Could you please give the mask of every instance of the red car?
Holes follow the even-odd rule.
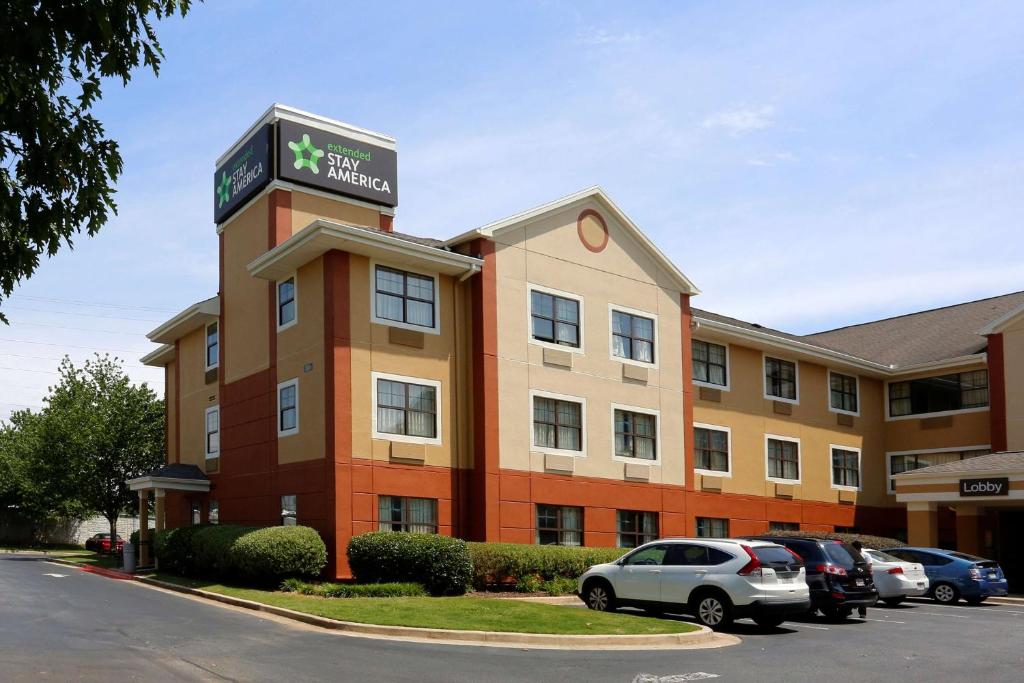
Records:
[[[96,552],[107,553],[111,553],[111,535],[108,533],[98,533],[86,540],[85,545],[86,550],[90,550]],[[124,541],[122,537],[117,536],[116,541],[116,552],[123,552]]]

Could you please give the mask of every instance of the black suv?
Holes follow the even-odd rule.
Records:
[[[806,580],[810,590],[812,612],[819,610],[826,618],[841,619],[850,616],[855,608],[872,606],[878,601],[878,594],[874,586],[869,562],[859,551],[849,544],[838,540],[824,540],[811,538],[762,536],[747,538],[773,542],[787,547],[803,559],[806,572]]]

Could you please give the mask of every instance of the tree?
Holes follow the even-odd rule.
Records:
[[[73,247],[72,236],[84,230],[92,237],[116,210],[113,186],[123,169],[117,142],[106,137],[102,123],[89,112],[101,96],[102,79],[116,78],[125,86],[140,63],[158,75],[163,53],[151,23],[189,10],[191,0],[0,0],[0,151],[0,299],[9,296],[17,282],[32,275],[42,254],[54,255],[63,244]]]
[[[86,509],[97,511],[108,520],[112,537],[116,537],[116,523],[121,511],[134,509],[139,499],[127,487],[126,481],[164,464],[164,416],[163,403],[146,384],[133,386],[117,358],[98,355],[79,368],[66,357],[59,367],[61,382],[51,390],[40,418],[37,458],[51,467],[59,467],[64,477],[39,465],[51,481],[61,481],[65,499]]]

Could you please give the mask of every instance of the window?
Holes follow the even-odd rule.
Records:
[[[219,365],[219,329],[218,322],[210,322],[206,328],[206,362],[205,369],[209,370]]]
[[[772,480],[780,480],[787,482],[799,481],[800,477],[799,466],[799,441],[776,437],[766,437],[767,457],[767,479]]]
[[[692,340],[692,352],[693,358],[692,363],[693,379],[696,383],[709,385],[714,388],[727,388],[729,384],[727,366],[727,348],[722,345],[696,340]]]
[[[298,433],[298,412],[299,408],[298,397],[298,378],[279,383],[278,388],[278,436],[286,436]]]
[[[612,355],[615,357],[650,364],[655,364],[655,323],[654,319],[619,310],[611,309]]]
[[[190,519],[192,525],[197,525],[201,524],[201,507],[200,502],[196,501],[192,501],[190,505]]]
[[[281,524],[287,526],[294,526],[297,522],[297,497],[295,494],[281,495]]]
[[[583,451],[583,422],[582,418],[583,408],[582,403],[540,396],[533,396],[533,434],[534,446],[559,450]]]
[[[659,544],[642,549],[632,553],[625,560],[623,564],[633,566],[659,566],[663,564],[667,554],[670,549],[669,545]]]
[[[214,406],[206,409],[205,414],[205,457],[208,459],[219,457],[219,407]]]
[[[614,409],[614,440],[615,456],[645,460],[657,460],[657,433],[656,416],[651,414],[620,409]]]
[[[796,363],[769,357],[765,357],[765,392],[766,398],[794,402],[798,402],[797,377],[797,368]]]
[[[383,435],[396,435],[429,440],[437,439],[439,431],[438,418],[438,383],[418,383],[410,381],[401,381],[395,376],[376,376],[375,381],[376,405],[376,418],[375,433],[382,438],[389,438]]]
[[[889,454],[889,492],[895,492],[895,483],[891,476],[897,474],[935,465],[940,465],[989,454],[991,450],[987,448],[916,453],[897,453]]]
[[[832,483],[834,487],[860,489],[860,451],[856,449],[832,446],[831,450],[832,466]]]
[[[800,523],[792,522],[769,521],[769,531],[800,531]]]
[[[719,428],[708,425],[694,425],[694,439],[695,469],[716,474],[730,474],[730,448],[731,432],[727,429]]]
[[[858,381],[856,377],[841,374],[829,371],[830,397],[830,409],[839,412],[854,414],[859,413],[858,398]]]
[[[719,565],[737,558],[723,551],[702,545],[673,543],[668,547],[668,551],[663,564],[669,566],[708,566]]]
[[[537,505],[537,543],[541,545],[583,546],[583,510],[579,507],[544,505]]]
[[[656,540],[658,536],[658,513],[650,512],[619,510],[617,514],[618,538],[618,547],[627,548],[637,547],[646,543]]]
[[[415,329],[436,331],[437,327],[436,305],[437,301],[437,288],[435,278],[431,276],[403,271],[384,266],[378,265],[375,267],[374,304],[374,321],[386,324],[395,323]]]
[[[575,348],[581,348],[580,321],[580,300],[555,295],[544,291],[530,290],[531,306],[531,327],[533,339],[542,342]]]
[[[696,520],[696,536],[702,538],[729,538],[729,520],[722,518],[714,518],[698,517]]]
[[[296,297],[295,277],[293,276],[278,283],[277,288],[278,299],[277,304],[277,325],[280,330],[295,324],[297,318]]]
[[[208,504],[208,522],[211,524],[219,524],[219,502],[215,500],[211,500]]]
[[[420,533],[432,534],[437,532],[437,500],[433,499],[392,496],[379,496],[378,506],[379,518],[379,531],[386,531]]]
[[[894,417],[988,407],[988,374],[986,369],[893,383],[889,383],[889,416]]]

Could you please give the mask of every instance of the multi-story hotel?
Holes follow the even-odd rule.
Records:
[[[1024,566],[1003,537],[1024,511],[1024,455],[1000,452],[1024,448],[1024,292],[805,336],[789,334],[691,307],[697,288],[602,190],[595,187],[453,237],[430,240],[393,231],[397,186],[392,138],[275,105],[217,163],[215,208],[220,261],[219,293],[186,309],[149,334],[161,346],[143,361],[166,370],[167,467],[130,482],[145,498],[154,491],[158,526],[218,521],[262,525],[298,523],[316,527],[329,545],[331,575],[346,576],[345,547],[351,535],[378,529],[434,532],[478,540],[597,546],[631,546],[662,535],[731,536],[783,529],[872,532],[1000,556],[1009,572]]]

